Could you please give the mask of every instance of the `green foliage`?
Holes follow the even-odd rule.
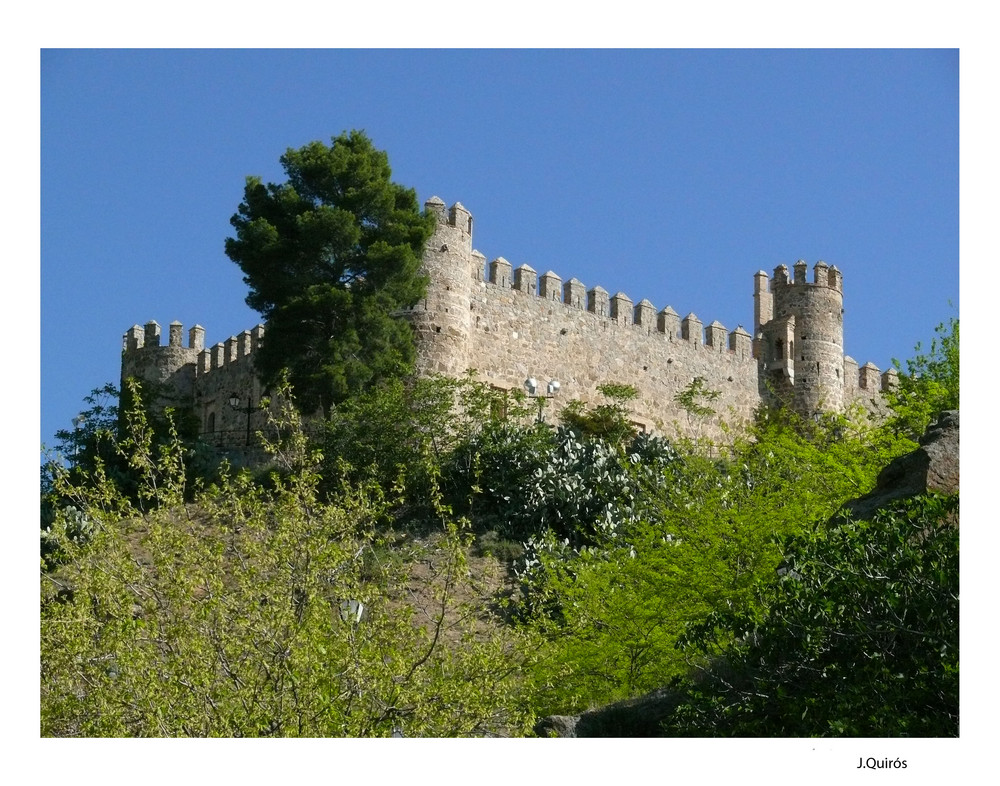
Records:
[[[604,383],[597,386],[598,391],[611,401],[588,408],[581,400],[570,401],[560,414],[561,423],[586,438],[599,440],[615,445],[621,445],[636,435],[636,429],[630,418],[628,403],[638,395],[636,388],[628,384]]]
[[[723,609],[753,616],[766,606],[757,586],[773,579],[782,557],[781,541],[815,522],[827,520],[847,500],[869,491],[887,460],[910,445],[904,440],[886,438],[882,430],[838,416],[803,422],[785,412],[762,412],[750,435],[729,448],[723,457],[709,457],[700,445],[672,447],[654,439],[650,452],[638,448],[619,453],[605,443],[568,440],[549,474],[543,468],[526,487],[525,509],[536,515],[519,576],[525,594],[518,606],[521,617],[549,637],[570,672],[542,697],[542,712],[572,712],[653,690],[686,673],[689,666],[675,645],[687,626]]]
[[[355,482],[370,478],[385,490],[401,485],[412,490],[426,491],[427,483],[426,462],[414,461],[415,457],[432,456],[436,459],[447,441],[446,435],[438,431],[438,426],[448,421],[453,409],[457,381],[441,379],[419,379],[413,380],[389,379],[335,406],[324,424],[320,442],[323,454],[323,489],[328,490],[343,475]]]
[[[41,553],[44,558],[56,559],[55,547],[47,533],[55,521],[56,511],[65,506],[71,536],[76,539],[89,537],[89,523],[83,513],[57,492],[59,477],[71,474],[77,482],[84,481],[100,466],[104,467],[117,462],[118,405],[119,390],[109,382],[101,387],[93,389],[84,399],[86,406],[74,420],[73,430],[66,429],[55,432],[58,442],[54,451],[46,455],[46,460],[40,467],[40,490]]]
[[[333,138],[330,147],[318,141],[286,152],[280,159],[288,180],[281,184],[263,184],[259,178],[249,176],[238,212],[230,219],[237,236],[226,240],[226,254],[239,265],[250,288],[247,303],[267,319],[267,338],[257,356],[258,369],[269,384],[286,368],[301,405],[309,412],[321,407],[326,414],[336,404],[382,380],[401,376],[411,369],[415,352],[410,326],[395,316],[399,309],[415,304],[424,294],[427,281],[418,272],[423,246],[433,230],[433,215],[420,213],[414,191],[392,182],[388,158],[359,130]]]
[[[703,377],[695,377],[689,385],[675,395],[674,399],[688,414],[689,418],[696,416],[703,416],[713,414],[715,410],[705,402],[712,402],[719,398],[721,391],[710,389]]]
[[[536,422],[526,425],[506,419],[491,420],[457,448],[452,458],[451,483],[457,494],[464,489],[470,498],[470,514],[474,514],[479,530],[494,530],[501,538],[521,541],[536,527],[529,522],[526,529],[522,514],[525,490],[544,469],[555,447],[554,433],[545,425]]]
[[[119,389],[110,382],[100,387],[94,389],[83,399],[86,406],[74,419],[73,430],[65,429],[56,432],[57,443],[56,453],[60,460],[72,467],[79,467],[84,471],[93,469],[98,459],[106,461],[114,455],[113,445],[118,431],[118,411]]]
[[[88,405],[75,420],[74,429],[57,431],[58,445],[42,466],[41,520],[43,532],[52,522],[55,510],[62,506],[74,506],[75,490],[105,482],[111,483],[121,494],[135,502],[140,502],[144,468],[136,466],[134,459],[136,440],[148,441],[147,449],[154,455],[164,451],[171,452],[177,444],[183,453],[186,489],[217,478],[221,460],[216,450],[198,439],[198,421],[190,409],[175,409],[158,405],[158,391],[156,385],[128,379],[121,392],[110,383],[94,390],[83,400]],[[43,554],[48,547],[43,536]]]
[[[737,736],[956,736],[958,732],[958,546],[958,499],[930,495],[900,502],[864,521],[841,520],[831,527],[816,527],[787,540],[780,582],[761,585],[766,613],[756,616],[721,609],[688,631],[683,644],[699,656],[703,672],[665,731],[670,734]]]
[[[334,407],[320,437],[323,460],[321,491],[333,488],[344,479],[354,482],[373,480],[383,489],[397,489],[407,507],[426,510],[431,486],[438,483],[453,506],[468,506],[471,497],[491,511],[500,498],[483,489],[508,488],[522,479],[512,439],[528,448],[549,435],[548,430],[535,424],[526,429],[513,425],[530,421],[530,408],[523,394],[510,395],[475,381],[471,374],[461,379],[434,377],[386,381]]]
[[[630,444],[624,449],[603,440],[595,439],[583,440],[573,429],[561,428],[556,433],[553,447],[545,453],[537,469],[519,485],[508,515],[509,535],[525,538],[548,531],[576,546],[600,543],[617,536],[638,520],[647,496],[643,480],[655,482],[667,464],[676,458],[675,452],[664,440],[644,434],[633,437]]]
[[[89,539],[73,538],[70,512],[59,510],[51,532],[65,558],[57,570],[43,570],[41,578],[41,732],[43,736],[387,736],[399,730],[407,736],[475,736],[525,733],[532,719],[522,672],[538,655],[526,633],[506,630],[459,601],[467,582],[468,523],[451,517],[438,499],[440,531],[428,548],[402,552],[397,560],[382,559],[389,542],[374,530],[386,501],[373,484],[345,485],[336,500],[326,504],[316,495],[318,458],[303,436],[293,409],[275,429],[285,437],[271,448],[282,475],[268,491],[245,475],[228,475],[191,505],[184,505],[183,448],[178,444],[155,453],[140,409],[132,420],[130,461],[141,477],[145,514],[100,477],[85,487],[63,489],[77,498],[92,530]],[[416,602],[408,584],[417,565],[424,571],[425,601]],[[348,601],[360,601],[366,610],[360,619],[341,613]]]
[[[895,429],[917,440],[940,412],[959,408],[960,377],[959,370],[959,320],[953,317],[946,323],[939,324],[935,329],[936,338],[932,340],[929,350],[924,354],[920,342],[915,347],[915,356],[906,362],[905,372],[899,361],[894,359],[893,364],[900,373],[898,390],[888,396],[893,415],[890,423]]]
[[[537,422],[534,401],[466,379],[401,380],[390,377],[332,405],[321,431],[309,442],[291,408],[268,433],[279,435],[266,485],[225,471],[210,492],[196,492],[186,465],[192,455],[167,416],[160,426],[137,394],[114,444],[116,459],[135,481],[126,495],[99,454],[85,472],[53,472],[44,487],[52,500],[42,581],[42,734],[275,735],[468,735],[525,733],[536,714],[575,712],[672,684],[681,702],[665,733],[703,735],[952,735],[957,733],[957,530],[939,524],[957,515],[957,500],[928,497],[881,512],[869,522],[830,520],[847,500],[866,494],[887,462],[913,448],[913,430],[931,407],[957,405],[957,320],[928,356],[915,358],[888,427],[872,422],[861,410],[802,419],[787,409],[762,409],[747,434],[722,447],[635,434],[628,415],[629,385],[602,385],[607,405],[570,405],[558,430]],[[511,599],[473,583],[468,560],[490,554],[512,566]],[[696,378],[676,399],[692,419],[709,414],[715,394]],[[346,624],[339,610],[352,599],[368,609],[360,622]]]

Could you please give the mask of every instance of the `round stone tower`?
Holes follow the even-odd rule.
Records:
[[[473,364],[469,355],[472,329],[471,302],[474,289],[482,279],[483,257],[472,249],[472,215],[457,201],[449,210],[441,199],[432,196],[425,204],[425,209],[437,216],[436,230],[425,246],[421,271],[430,278],[426,298],[412,308],[409,315],[416,334],[418,374],[437,373],[460,377]]]
[[[122,390],[124,394],[126,379],[135,378],[154,394],[155,403],[160,406],[183,406],[192,404],[194,393],[194,385],[197,357],[204,347],[204,329],[198,324],[189,331],[189,342],[187,348],[182,345],[183,326],[178,321],[169,324],[168,345],[161,346],[161,327],[156,321],[149,321],[144,328],[135,325],[126,332],[123,338],[121,372]]]
[[[807,282],[807,263],[801,260],[794,265],[793,277],[789,279],[787,266],[783,265],[777,267],[771,280],[769,298],[759,297],[764,309],[771,308],[771,318],[761,329],[764,345],[761,359],[778,392],[791,393],[791,406],[802,416],[808,417],[819,411],[838,411],[844,404],[843,283],[840,271],[820,261],[814,265],[813,282]]]

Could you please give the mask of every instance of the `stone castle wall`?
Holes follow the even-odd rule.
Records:
[[[266,425],[266,413],[257,407],[264,393],[254,369],[253,354],[263,338],[264,328],[260,325],[206,349],[204,345],[204,330],[199,324],[190,329],[187,347],[182,345],[182,324],[175,322],[170,325],[169,342],[165,347],[160,345],[161,330],[159,324],[152,320],[143,327],[135,325],[124,335],[122,361],[122,389],[127,378],[134,377],[151,389],[158,405],[192,409],[201,424],[201,435],[204,440],[220,447],[244,447],[255,441],[253,435]],[[239,398],[238,409],[231,406],[230,398]]]
[[[559,381],[559,393],[546,399],[546,410],[551,418],[573,398],[593,404],[605,402],[597,387],[607,382],[632,384],[639,393],[632,407],[635,423],[662,433],[723,438],[727,427],[740,427],[761,404],[780,396],[802,414],[839,409],[858,400],[878,409],[881,389],[892,384],[894,371],[881,376],[871,363],[860,369],[843,354],[843,283],[840,271],[821,262],[815,265],[813,282],[806,282],[806,262],[796,262],[792,278],[784,265],[776,267],[773,278],[761,271],[755,274],[754,336],[740,326],[730,332],[717,321],[706,326],[692,313],[682,319],[669,305],[659,311],[645,298],[636,305],[624,292],[611,295],[599,285],[589,288],[573,277],[566,281],[551,270],[541,275],[527,264],[515,268],[501,256],[490,262],[472,246],[473,217],[460,202],[449,208],[435,196],[425,206],[437,215],[437,228],[425,251],[424,268],[430,280],[427,298],[408,312],[418,335],[419,372],[458,375],[473,368],[481,380],[502,389],[520,389],[526,378],[538,379],[542,395],[549,380]],[[675,398],[698,377],[720,396],[711,405],[715,415],[691,418]]]
[[[559,392],[546,403],[553,417],[572,398],[595,404],[607,402],[596,388],[606,382],[633,384],[639,394],[631,405],[634,421],[648,430],[690,432],[695,425],[675,402],[675,397],[698,377],[722,395],[711,406],[733,424],[747,420],[761,400],[749,333],[742,331],[726,335],[726,330],[715,322],[708,335],[711,345],[693,315],[682,321],[669,311],[657,315],[651,306],[642,305],[638,311],[639,323],[631,303],[619,297],[617,307],[588,311],[580,304],[568,303],[482,280],[474,289],[470,302],[472,323],[469,352],[480,379],[502,389],[520,389],[526,378],[535,377],[545,385],[551,380],[559,381]],[[700,423],[702,435],[718,437],[719,418]]]
[[[472,368],[480,380],[503,390],[522,390],[526,379],[536,379],[546,418],[553,423],[560,409],[575,398],[591,404],[607,403],[597,387],[605,383],[632,384],[639,394],[630,407],[637,426],[664,434],[723,439],[728,430],[749,421],[757,407],[779,397],[805,416],[859,402],[875,413],[885,410],[881,392],[895,384],[895,371],[881,372],[871,363],[861,366],[843,354],[843,278],[837,269],[820,262],[813,267],[813,281],[806,281],[806,262],[795,263],[792,277],[784,265],[778,265],[772,278],[762,271],[754,275],[754,335],[739,326],[731,332],[716,321],[706,326],[692,313],[682,319],[669,305],[659,310],[645,298],[636,304],[622,292],[611,295],[598,285],[588,289],[574,277],[565,281],[551,270],[540,276],[528,264],[515,268],[501,256],[490,262],[472,246],[473,215],[458,202],[450,208],[435,196],[424,207],[437,216],[437,227],[424,252],[423,269],[430,280],[426,298],[404,313],[416,333],[418,374],[462,375]],[[244,445],[249,416],[229,405],[230,396],[258,403],[263,392],[253,370],[253,354],[265,335],[262,325],[204,349],[204,329],[197,325],[189,331],[188,347],[181,346],[182,325],[170,324],[168,346],[160,346],[160,326],[151,321],[143,329],[136,325],[123,338],[122,376],[155,383],[161,403],[191,407],[201,421],[204,438],[226,448]],[[719,397],[705,403],[715,411],[711,416],[689,416],[675,398],[698,378]],[[257,410],[249,415],[250,433],[264,427],[266,414]],[[547,392],[551,381],[559,382],[556,394]]]

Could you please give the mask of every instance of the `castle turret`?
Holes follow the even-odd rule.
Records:
[[[175,321],[168,326],[168,342],[166,346],[161,345],[162,330],[156,321],[150,321],[142,328],[136,324],[124,334],[121,369],[122,390],[125,391],[125,381],[132,377],[156,396],[156,403],[160,406],[190,406],[193,400],[196,364],[204,332],[199,325],[189,331],[189,347],[182,346],[183,325]]]
[[[417,336],[418,353],[417,370],[419,374],[436,373],[459,376],[474,364],[469,355],[472,321],[470,303],[474,287],[478,287],[483,275],[483,257],[472,249],[472,216],[459,202],[448,209],[440,198],[434,196],[425,203],[425,209],[435,214],[437,221],[435,230],[425,247],[421,270],[429,279],[427,296],[408,313]],[[509,273],[509,262],[500,273],[505,278]],[[491,277],[499,271],[495,263],[491,271]]]
[[[833,411],[841,409],[844,401],[843,306],[842,279],[838,270],[819,261],[814,267],[813,282],[807,281],[807,264],[801,260],[794,265],[793,277],[789,278],[787,266],[781,265],[775,269],[769,292],[764,293],[760,274],[755,275],[755,316],[759,321],[761,348],[759,359],[762,380],[766,380],[772,391],[789,398],[794,409],[805,417],[822,410]],[[771,311],[768,319],[768,304]]]

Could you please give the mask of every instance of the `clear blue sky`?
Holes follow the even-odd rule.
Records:
[[[838,265],[845,280],[845,351],[861,364],[871,361],[883,369],[932,338],[934,326],[959,312],[959,59],[957,50],[462,50],[44,50],[41,59],[41,441],[52,445],[55,430],[68,427],[90,389],[119,379],[121,334],[135,322],[202,324],[209,345],[257,324],[239,270],[222,251],[247,174],[283,180],[278,159],[285,149],[361,128],[389,155],[396,181],[415,188],[421,202],[433,195],[463,203],[476,217],[474,245],[485,254],[595,284],[733,328],[752,325],[752,273],[802,259]]]

